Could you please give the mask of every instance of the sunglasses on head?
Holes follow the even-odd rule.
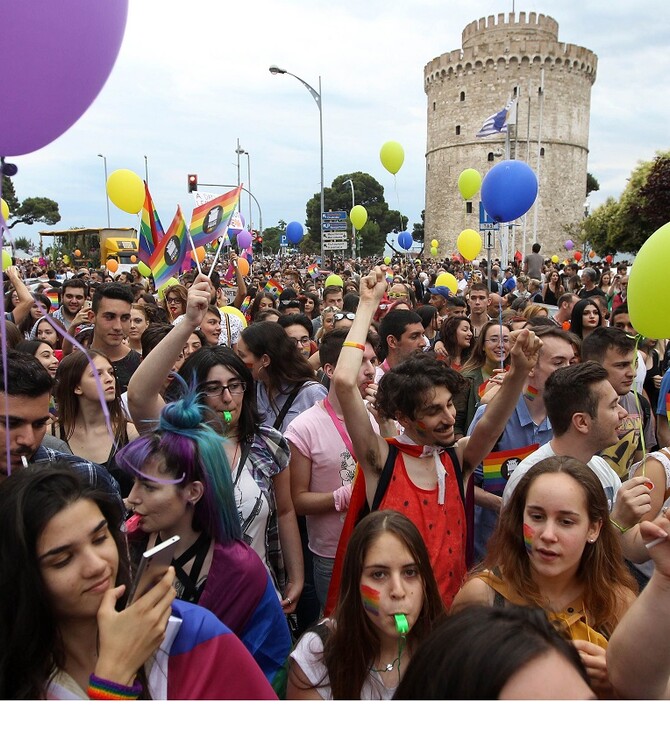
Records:
[[[355,314],[351,312],[339,312],[334,315],[334,321],[337,322],[342,320],[346,318],[348,320],[353,321],[355,317]]]

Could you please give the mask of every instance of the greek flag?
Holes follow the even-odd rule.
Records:
[[[476,137],[484,137],[507,132],[507,121],[509,117],[514,111],[516,103],[516,98],[510,100],[505,107],[500,111],[486,119],[481,129],[476,135]]]

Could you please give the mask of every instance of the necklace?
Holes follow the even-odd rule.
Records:
[[[381,668],[377,668],[371,667],[369,671],[376,673],[385,673],[393,671],[397,666],[398,674],[400,674],[400,662],[405,645],[405,637],[402,637],[399,641],[399,647],[398,656],[391,662]]]

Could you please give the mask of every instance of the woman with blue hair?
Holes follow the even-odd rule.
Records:
[[[206,406],[198,402],[198,394],[192,387],[181,399],[166,405],[161,412],[157,429],[129,444],[117,454],[117,464],[134,476],[134,484],[126,501],[135,513],[127,523],[132,562],[138,562],[142,552],[175,535],[180,537],[172,564],[175,569],[177,598],[208,608],[238,636],[257,662],[270,682],[277,686],[282,679],[285,662],[291,647],[289,629],[270,576],[258,555],[243,540],[235,502],[230,471],[224,448],[226,440],[205,423],[211,417]]]

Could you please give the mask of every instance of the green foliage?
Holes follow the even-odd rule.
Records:
[[[30,253],[33,247],[33,242],[29,239],[22,236],[14,239],[14,245],[15,249],[21,250],[27,252],[25,253]]]
[[[425,208],[421,213],[421,223],[413,223],[412,239],[417,242],[423,243],[425,239]]]
[[[398,211],[391,210],[385,200],[383,186],[371,175],[359,171],[349,174],[341,175],[335,178],[330,187],[324,188],[324,210],[343,210],[349,212],[352,206],[351,187],[344,181],[351,179],[354,187],[355,203],[366,208],[369,220],[359,233],[361,244],[361,256],[378,255],[383,252],[387,234],[394,229],[402,230],[409,220]],[[320,247],[320,193],[316,193],[306,204],[306,223],[311,239],[316,247]],[[348,239],[351,240],[351,223],[347,221]]]
[[[599,190],[600,186],[598,180],[591,173],[587,173],[586,188],[586,196],[588,196],[591,192],[595,192]]]
[[[30,225],[37,223],[44,223],[51,226],[61,220],[58,205],[54,200],[41,197],[27,198],[20,203],[17,197],[10,177],[3,176],[2,187],[3,197],[9,206],[11,223],[7,226],[11,229],[19,223]]]
[[[267,228],[264,229],[262,233],[263,241],[263,250],[267,252],[268,250],[276,253],[280,247],[280,237],[283,233],[285,229],[285,223],[283,227],[279,225]]]
[[[670,152],[658,153],[654,160],[641,162],[632,172],[625,188],[618,201],[611,197],[584,221],[584,235],[600,257],[617,251],[636,253],[651,234],[668,221],[670,208]]]

